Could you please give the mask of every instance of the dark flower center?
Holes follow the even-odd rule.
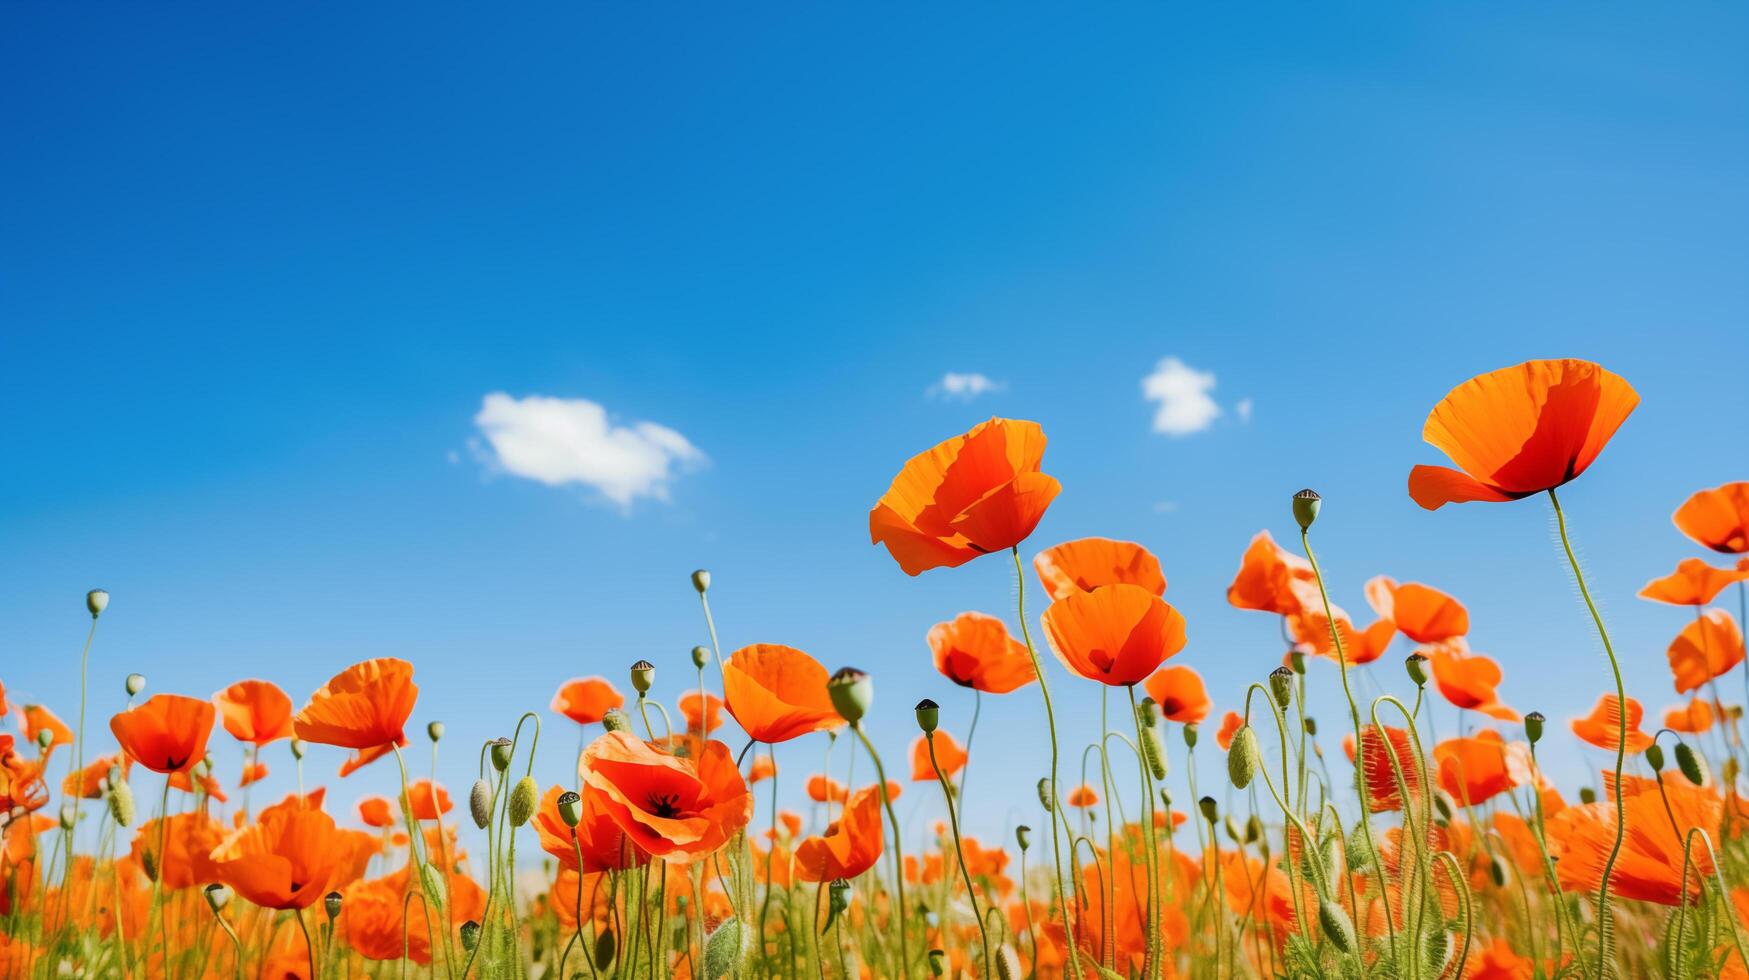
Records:
[[[657,816],[665,818],[673,818],[679,815],[680,811],[678,794],[650,794],[647,801],[650,811]]]

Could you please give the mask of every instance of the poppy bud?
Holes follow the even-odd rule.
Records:
[[[1527,739],[1533,745],[1537,744],[1542,737],[1546,718],[1539,712],[1532,711],[1524,717],[1524,728]]]
[[[127,675],[125,682],[125,688],[126,692],[130,698],[138,695],[144,688],[146,680],[142,674],[135,672]]]
[[[604,929],[596,936],[594,951],[595,964],[599,970],[604,971],[613,963],[617,950],[617,940],[614,932],[608,929]]]
[[[702,596],[707,592],[711,584],[711,574],[708,570],[702,569],[698,569],[691,573],[691,582],[696,591]]]
[[[289,747],[292,754],[296,760],[301,760],[304,756],[304,744],[302,740],[294,736],[289,743]]]
[[[330,891],[324,897],[324,910],[330,922],[338,918],[342,910],[343,896],[339,891]]]
[[[946,973],[945,959],[945,951],[939,948],[932,948],[927,952],[928,966],[932,977],[941,977]]]
[[[925,698],[917,703],[915,710],[916,720],[921,730],[928,735],[936,731],[939,723],[939,705],[931,699]]]
[[[872,704],[873,691],[872,680],[868,674],[855,668],[843,667],[829,678],[827,685],[828,693],[835,708],[842,717],[854,727],[858,724]]]
[[[142,870],[149,880],[157,881],[159,867],[157,853],[149,847],[142,850],[141,857]]]
[[[228,904],[233,894],[229,887],[221,883],[213,883],[206,886],[204,890],[205,898],[209,906],[215,914],[221,912]]]
[[[1587,786],[1581,786],[1578,793],[1581,803],[1587,805],[1595,803],[1597,799],[1597,795],[1594,788]]]
[[[1039,801],[1046,811],[1050,812],[1054,806],[1054,791],[1050,779],[1048,777],[1039,779],[1036,787]]]
[[[640,696],[648,692],[653,685],[655,666],[646,659],[640,659],[633,664],[630,669],[630,684]]]
[[[1679,741],[1675,749],[1675,756],[1679,770],[1693,785],[1700,786],[1707,782],[1708,770],[1705,760],[1686,743]]]
[[[1148,768],[1154,779],[1163,781],[1167,775],[1167,764],[1164,743],[1158,728],[1149,726],[1141,729],[1141,752]]]
[[[995,972],[998,980],[1020,980],[1024,975],[1019,958],[1013,947],[1007,943],[1003,943],[995,950]]]
[[[532,776],[525,776],[515,784],[509,799],[507,812],[512,827],[520,827],[530,819],[538,804],[538,785]]]
[[[102,589],[93,589],[87,593],[86,602],[88,610],[94,619],[104,612],[109,602],[109,593]]]
[[[1304,729],[1309,736],[1316,737],[1317,733],[1317,726],[1314,718],[1308,716],[1303,719]]]
[[[480,923],[471,919],[464,922],[459,929],[459,937],[465,952],[471,953],[477,948],[481,929]]]
[[[1436,822],[1443,826],[1450,823],[1455,818],[1456,804],[1452,797],[1443,790],[1436,789],[1433,793],[1434,808],[1436,812]]]
[[[430,740],[434,743],[439,742],[443,737],[446,730],[444,724],[439,721],[433,721],[427,724],[427,733]]]
[[[35,740],[40,748],[45,751],[49,749],[53,742],[54,732],[44,727],[37,732]]]
[[[1374,856],[1371,839],[1368,835],[1364,826],[1357,825],[1350,834],[1345,848],[1350,869],[1357,872],[1363,872],[1371,868]]]
[[[1489,861],[1488,874],[1496,887],[1504,887],[1507,880],[1507,869],[1503,860],[1497,855],[1492,855]]]
[[[1254,729],[1248,724],[1242,724],[1233,736],[1227,756],[1229,776],[1232,783],[1236,788],[1243,789],[1247,787],[1254,776],[1258,762],[1259,749]]]
[[[1302,675],[1306,674],[1306,655],[1304,651],[1296,648],[1288,651],[1285,666],[1295,674]]]
[[[1216,818],[1218,813],[1218,806],[1216,801],[1210,796],[1204,796],[1198,800],[1198,808],[1204,819],[1212,824]]]
[[[557,804],[559,815],[567,827],[574,828],[580,824],[582,814],[581,799],[579,793],[568,791],[563,793],[558,797]]]
[[[1661,771],[1664,767],[1665,759],[1661,746],[1654,742],[1645,749],[1644,758],[1655,774]]]
[[[1151,697],[1144,697],[1138,705],[1137,710],[1138,721],[1146,728],[1153,728],[1158,725],[1161,715],[1157,702]]]
[[[1263,829],[1259,818],[1254,813],[1246,820],[1244,835],[1245,843],[1250,844],[1256,843],[1262,837]]]
[[[1292,499],[1292,510],[1294,518],[1302,531],[1309,530],[1317,518],[1321,505],[1321,496],[1314,491],[1308,488],[1295,493]]]
[[[691,659],[696,668],[702,670],[709,663],[711,655],[710,649],[704,646],[700,645],[692,648],[691,653]]]
[[[489,754],[492,764],[497,771],[503,772],[508,769],[512,760],[514,745],[510,738],[500,737],[491,741]]]
[[[1725,784],[1730,785],[1735,785],[1736,780],[1739,770],[1738,764],[1735,756],[1728,756],[1725,761],[1722,767],[1722,779]]]
[[[1418,688],[1424,687],[1429,679],[1428,658],[1420,653],[1412,653],[1405,660],[1405,669],[1409,677]]]
[[[1160,788],[1159,795],[1163,805],[1169,813],[1172,803],[1172,799],[1168,790],[1164,788]]]
[[[1183,725],[1182,735],[1187,748],[1195,749],[1198,739],[1198,725],[1194,721]]]
[[[1276,667],[1269,675],[1269,687],[1278,706],[1285,710],[1291,704],[1294,672],[1285,667]]]
[[[61,828],[65,831],[71,831],[75,824],[76,816],[74,808],[71,802],[63,805],[60,811],[59,818]]]
[[[469,801],[470,814],[479,829],[484,829],[489,825],[491,808],[490,787],[485,779],[477,779],[470,790]]]
[[[1021,851],[1024,852],[1028,850],[1030,845],[1031,829],[1028,825],[1021,824],[1015,828],[1015,834],[1017,843]]]
[[[1356,939],[1352,923],[1344,909],[1336,901],[1326,900],[1320,903],[1319,920],[1324,933],[1331,943],[1340,951],[1344,953],[1352,952],[1356,944]]]
[[[108,806],[111,817],[119,827],[128,827],[133,823],[135,812],[135,801],[129,785],[126,781],[112,781],[108,797]]]
[[[631,731],[631,721],[629,715],[621,709],[615,708],[607,710],[602,720],[603,727],[606,732],[612,732]]]
[[[1223,817],[1223,827],[1227,835],[1231,841],[1238,843],[1242,841],[1243,837],[1238,825],[1230,814]]]

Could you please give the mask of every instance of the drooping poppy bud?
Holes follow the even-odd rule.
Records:
[[[1595,803],[1597,799],[1597,795],[1595,789],[1589,786],[1581,786],[1578,793],[1581,803],[1587,805]]]
[[[1497,855],[1492,855],[1489,860],[1488,873],[1496,887],[1502,887],[1506,884],[1508,871],[1505,862]]]
[[[220,913],[228,904],[233,894],[229,887],[221,883],[211,883],[204,888],[204,895],[207,903],[215,914]]]
[[[1205,796],[1199,799],[1198,804],[1199,811],[1205,819],[1212,824],[1216,820],[1218,813],[1218,805],[1214,798],[1209,796]]]
[[[1345,953],[1351,952],[1355,948],[1356,940],[1353,924],[1345,910],[1336,901],[1326,900],[1320,903],[1319,914],[1320,924],[1325,935],[1338,950]]]
[[[1292,510],[1295,521],[1302,530],[1309,530],[1317,518],[1321,505],[1321,496],[1314,491],[1308,488],[1295,493],[1292,499]]]
[[[1655,741],[1648,746],[1642,755],[1655,774],[1662,771],[1665,761],[1664,753],[1660,745]]]
[[[1054,809],[1054,791],[1050,778],[1046,777],[1038,780],[1036,790],[1041,805],[1048,813]]]
[[[1024,975],[1018,955],[1011,945],[1003,943],[993,953],[995,960],[995,972],[998,980],[1020,980]]]
[[[613,962],[617,951],[617,941],[615,933],[609,929],[603,929],[596,937],[594,949],[595,964],[599,970],[606,971]]]
[[[304,744],[301,739],[294,737],[289,742],[290,750],[296,760],[302,760],[304,756]]]
[[[602,719],[602,724],[605,731],[610,733],[631,731],[632,725],[629,714],[618,708],[607,710]]]
[[[946,971],[945,958],[945,951],[939,948],[931,948],[927,954],[928,966],[932,977],[943,977]]]
[[[1317,733],[1317,726],[1315,718],[1308,716],[1303,719],[1305,732],[1310,736],[1316,737]]]

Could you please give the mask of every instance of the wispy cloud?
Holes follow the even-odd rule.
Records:
[[[1241,423],[1248,423],[1253,413],[1254,405],[1253,399],[1248,397],[1240,400],[1235,406],[1235,413]]]
[[[590,400],[532,396],[518,399],[502,392],[487,394],[474,420],[486,445],[470,439],[470,445],[489,468],[552,486],[578,485],[592,488],[624,511],[639,497],[667,500],[671,483],[679,473],[702,465],[707,457],[678,431],[652,422],[615,423],[603,406]]]
[[[1216,385],[1215,373],[1195,370],[1176,357],[1167,357],[1160,361],[1153,372],[1142,380],[1144,399],[1159,402],[1153,421],[1153,431],[1176,437],[1193,434],[1207,429],[1221,414],[1221,409],[1211,395]]]
[[[983,394],[1000,390],[1005,387],[1004,383],[992,379],[985,374],[974,372],[947,372],[934,384],[930,386],[928,393],[935,398],[969,401]]]

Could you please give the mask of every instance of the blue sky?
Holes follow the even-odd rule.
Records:
[[[114,593],[93,657],[93,731],[119,706],[122,675],[140,669],[154,690],[204,695],[244,675],[272,678],[299,699],[344,665],[377,654],[413,659],[423,691],[416,718],[448,723],[447,783],[465,786],[478,740],[505,732],[566,678],[655,660],[665,696],[689,686],[686,651],[704,636],[686,573],[708,566],[724,643],[783,642],[877,675],[876,733],[890,765],[902,768],[915,699],[933,694],[957,734],[970,703],[929,669],[924,631],[965,608],[1013,616],[1010,568],[997,559],[910,579],[867,540],[866,513],[906,457],[993,414],[1038,419],[1052,440],[1044,466],[1065,485],[1033,544],[1097,533],[1141,541],[1158,552],[1192,640],[1180,659],[1204,672],[1222,710],[1282,655],[1274,621],[1226,607],[1223,592],[1252,533],[1290,536],[1289,494],[1312,485],[1328,500],[1318,531],[1338,602],[1361,609],[1360,583],[1377,572],[1439,585],[1470,605],[1475,646],[1503,661],[1507,702],[1563,720],[1605,689],[1604,665],[1537,502],[1420,512],[1403,490],[1411,464],[1445,461],[1418,438],[1428,408],[1465,377],[1530,357],[1587,356],[1628,377],[1644,401],[1597,466],[1564,496],[1633,685],[1655,709],[1674,702],[1662,653],[1685,614],[1632,598],[1639,585],[1696,552],[1668,517],[1691,490],[1743,477],[1749,291],[1749,75],[1742,10],[1553,4],[1408,11],[1380,5],[1187,12],[1157,6],[693,9],[593,6],[539,12],[206,7],[9,8],[1,34],[0,407],[8,426],[0,487],[0,678],[13,698],[73,711],[85,589]],[[606,470],[625,506],[582,484],[551,486],[505,471],[475,419],[489,394],[589,400],[619,428],[654,422],[698,457],[631,456]],[[1045,764],[1034,694],[986,704],[970,823],[989,834],[1033,810],[1031,784]],[[1215,414],[1196,432],[1160,433],[1142,383],[1168,357],[1211,376]],[[1096,724],[1097,692],[1055,676],[1077,746]],[[1569,787],[1602,758],[1557,737],[1547,760]],[[544,776],[562,779],[576,732],[549,714]],[[1332,754],[1340,728],[1333,672],[1312,678]],[[981,374],[999,386],[968,400],[934,389],[948,372]],[[332,790],[339,805],[390,785],[382,765]],[[790,790],[819,756],[812,745],[779,752]],[[1400,640],[1376,677],[1403,693]],[[284,752],[269,756],[277,791],[291,775]],[[316,750],[311,774],[331,774],[338,754]],[[900,802],[933,813],[933,793]]]

